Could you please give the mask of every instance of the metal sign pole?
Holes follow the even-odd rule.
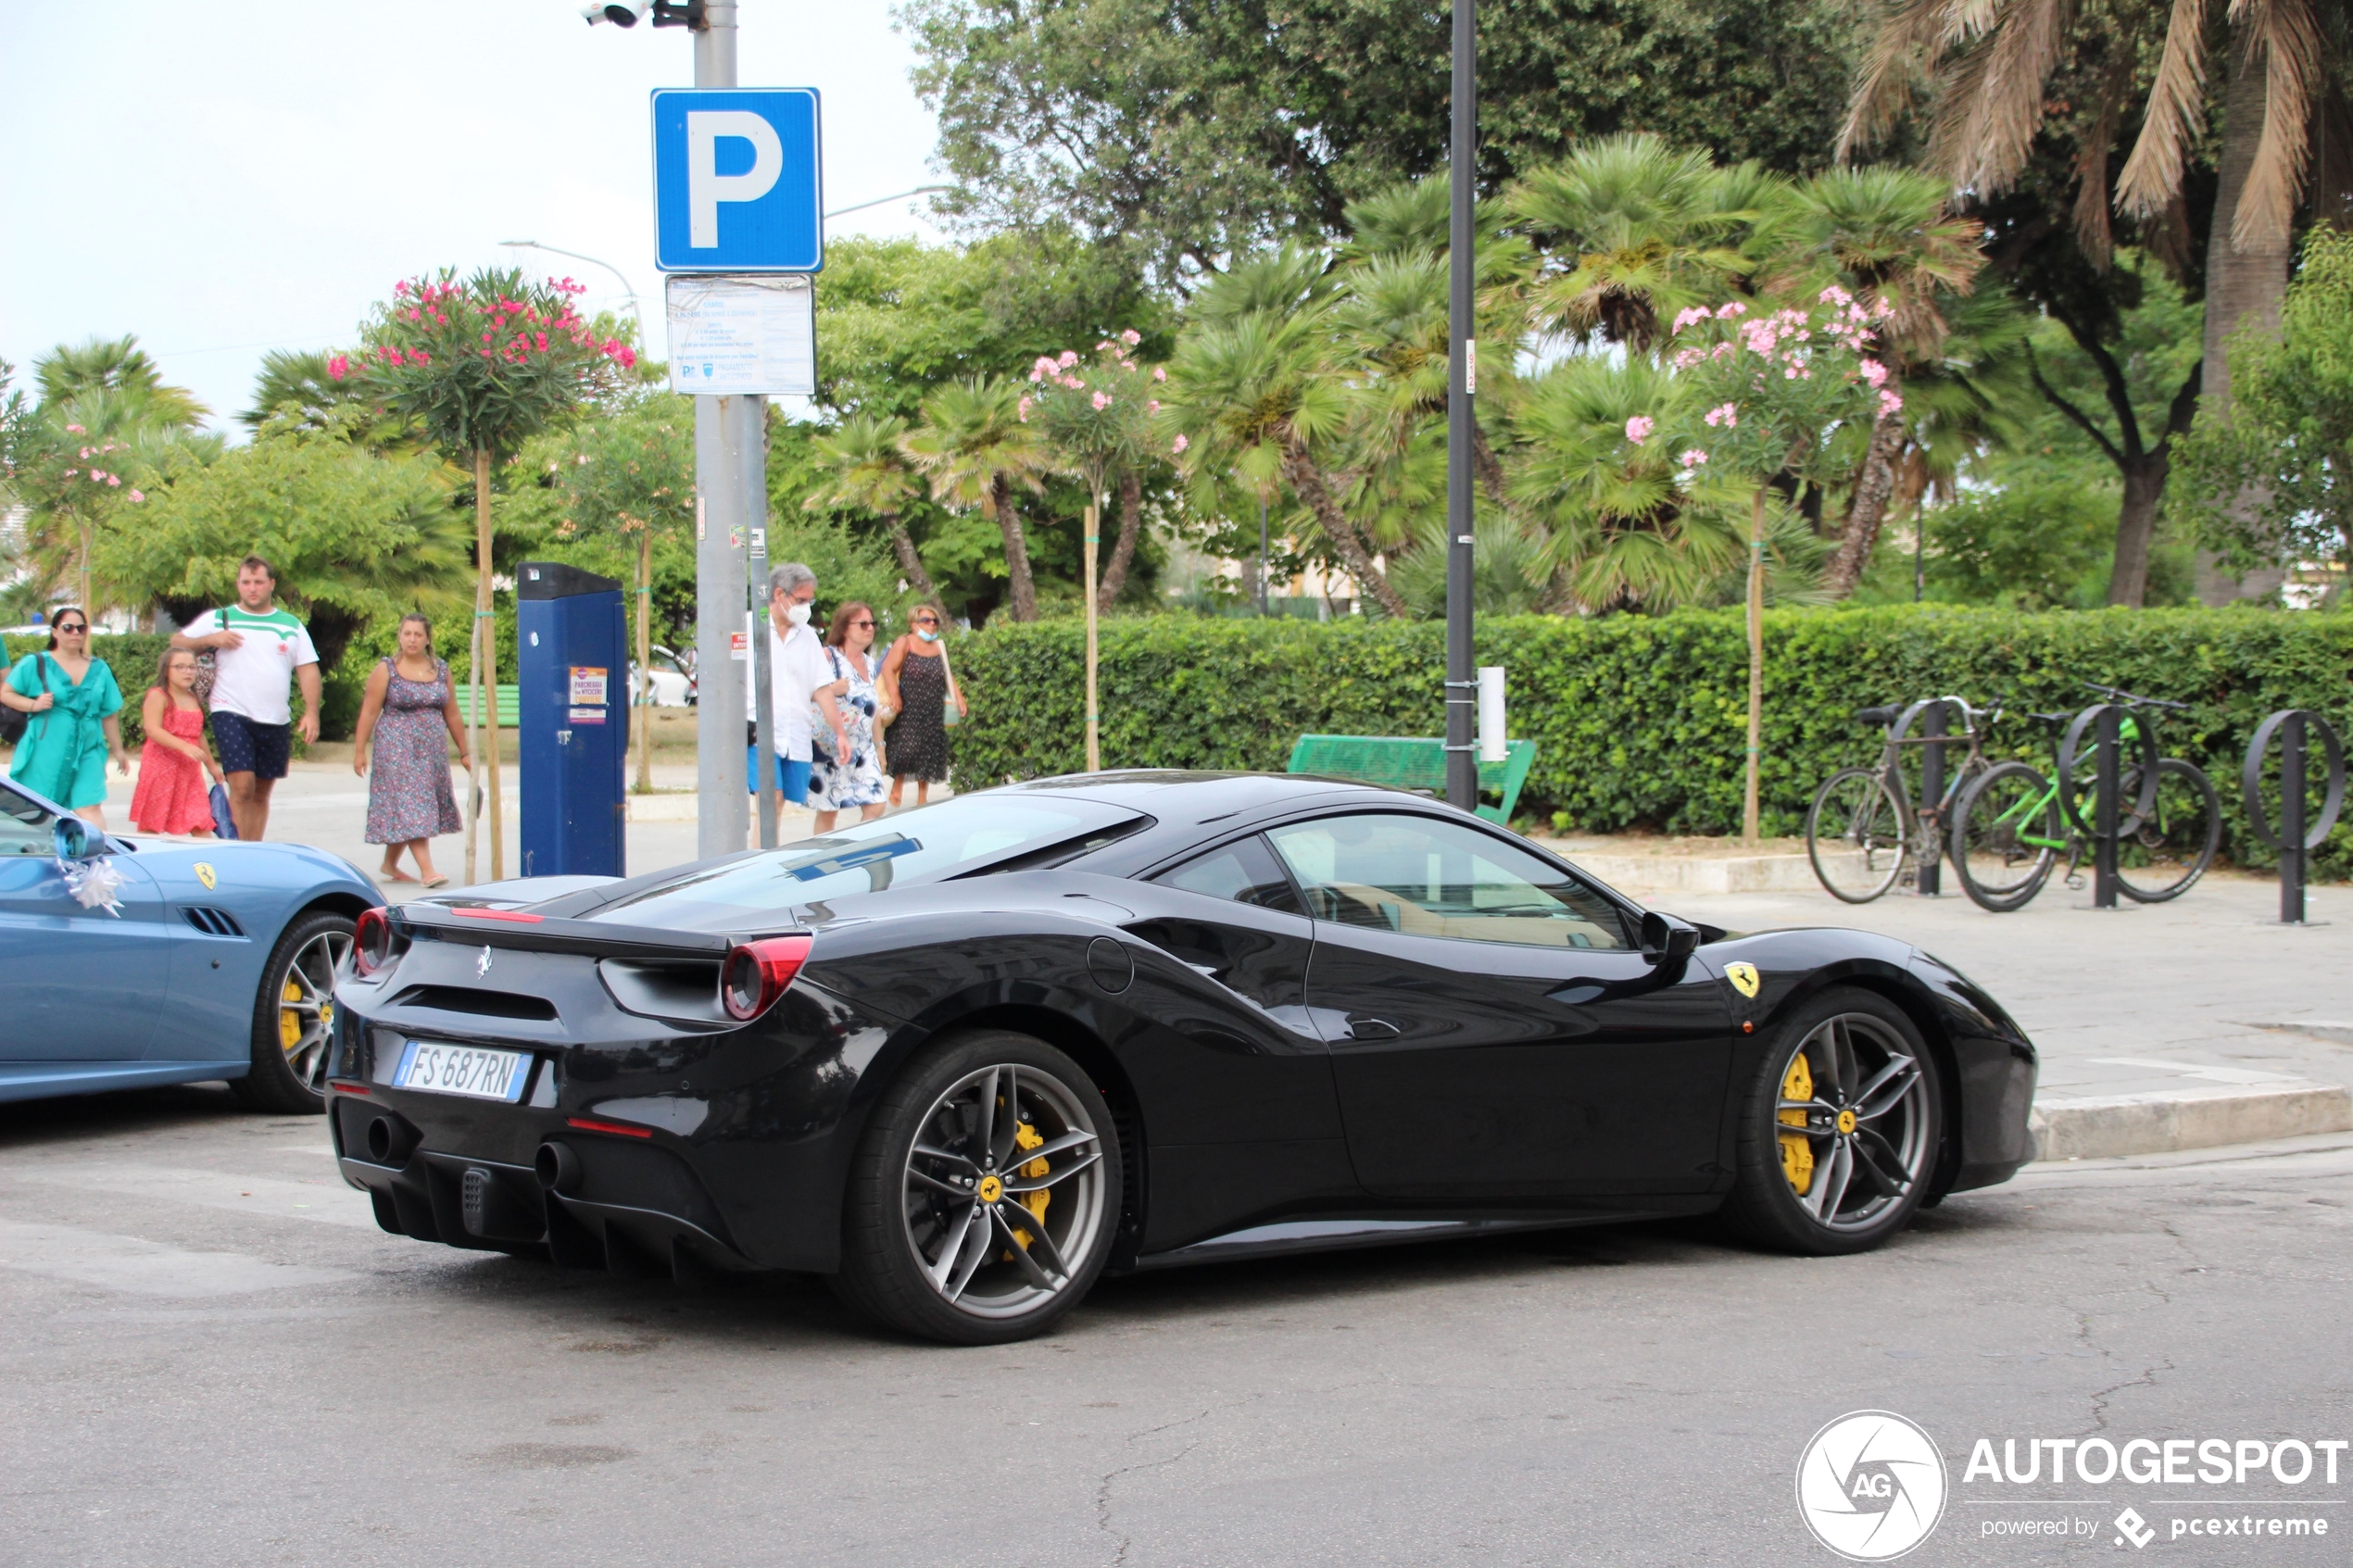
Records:
[[[1475,306],[1476,0],[1453,0],[1450,267],[1450,375],[1447,448],[1447,614],[1444,741],[1448,801],[1466,812],[1478,805],[1478,783],[1473,739],[1477,693],[1473,629],[1474,513],[1472,452],[1475,436]]]
[[[2119,882],[2117,873],[2120,806],[2118,798],[2120,727],[2122,709],[2115,704],[2102,705],[2096,722],[2095,830],[2095,909],[2111,909],[2118,908]]]
[[[1928,703],[1922,714],[1922,734],[1925,739],[1919,807],[1923,811],[1933,809],[1942,799],[1945,786],[1945,744],[1944,739],[1949,733],[1948,704],[1941,698]],[[1935,857],[1924,857],[1918,865],[1916,895],[1931,897],[1941,896],[1942,843]]]
[[[745,427],[743,445],[744,481],[749,513],[748,588],[750,600],[749,646],[754,715],[754,771],[760,847],[772,849],[778,842],[779,797],[775,773],[775,736],[774,720],[770,592],[768,571],[764,422],[766,404],[763,396],[739,398]]]
[[[2306,885],[2308,852],[2306,842],[2306,715],[2299,710],[2290,713],[2282,728],[2281,896],[2281,921],[2284,923],[2305,923],[2307,917]]]
[[[742,633],[749,512],[741,444],[741,398],[695,397],[697,479],[698,856],[740,852],[748,836],[748,793],[735,786],[743,748],[744,667],[735,657],[735,638]],[[736,86],[736,0],[706,0],[704,27],[694,32],[695,85],[699,88]]]

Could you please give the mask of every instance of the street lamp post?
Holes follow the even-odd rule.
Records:
[[[585,262],[611,272],[621,283],[627,298],[636,331],[638,349],[643,352],[649,348],[644,326],[638,295],[625,274],[612,264],[586,255],[533,241],[506,241],[498,243],[502,248],[533,249]]]
[[[1477,690],[1473,640],[1474,528],[1472,452],[1475,436],[1473,400],[1476,392],[1475,317],[1476,0],[1453,0],[1453,82],[1451,108],[1450,339],[1447,498],[1448,534],[1445,732],[1447,798],[1459,809],[1472,811],[1478,805],[1478,767],[1474,750],[1474,720]]]

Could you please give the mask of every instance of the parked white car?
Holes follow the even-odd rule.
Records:
[[[657,645],[651,647],[651,707],[695,707],[697,693],[693,652],[678,653]],[[633,660],[631,671],[631,701],[633,706],[647,705],[637,667]]]

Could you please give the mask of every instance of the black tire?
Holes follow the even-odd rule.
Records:
[[[2025,762],[2010,761],[1994,766],[1969,784],[1961,798],[1951,829],[1950,858],[1966,894],[1983,909],[2005,913],[2023,907],[2040,892],[2051,873],[2057,854],[2054,846],[2066,838],[2056,797],[2037,810],[2021,811],[2018,809],[2049,791],[2049,779],[2039,770]],[[2050,843],[2034,845],[2021,839],[2020,828]]]
[[[1859,905],[1874,900],[1894,885],[1907,860],[1908,824],[1904,808],[1879,770],[1850,768],[1835,773],[1818,789],[1809,808],[1806,828],[1808,859],[1823,888],[1843,901]]]
[[[2120,838],[2118,859],[2119,889],[2143,904],[2168,901],[2191,888],[2208,868],[2219,847],[2221,829],[2220,798],[2208,775],[2193,765],[2176,759],[2163,759],[2159,764],[2155,804],[2134,831]],[[2127,788],[2137,789],[2137,775]]]
[[[323,1110],[325,1077],[333,1035],[333,987],[336,972],[348,962],[355,922],[344,915],[321,910],[296,919],[282,934],[266,964],[256,999],[249,1073],[231,1084],[239,1099],[253,1110],[278,1114],[311,1114]]]
[[[880,1323],[914,1336],[961,1345],[1005,1344],[1044,1333],[1077,1306],[1099,1277],[1114,1246],[1122,1208],[1122,1154],[1109,1105],[1087,1073],[1064,1053],[1026,1035],[985,1029],[936,1043],[908,1064],[877,1104],[854,1154],[844,1196],[842,1263],[832,1287],[847,1304]],[[1026,1208],[1026,1197],[1046,1193],[1035,1210]]]
[[[1736,1155],[1736,1184],[1723,1214],[1732,1228],[1756,1245],[1815,1257],[1851,1254],[1879,1247],[1908,1222],[1925,1196],[1942,1148],[1942,1085],[1937,1065],[1918,1030],[1901,1010],[1876,993],[1841,987],[1825,991],[1795,1010],[1769,1043],[1742,1108]],[[1781,1093],[1797,1075],[1792,1063],[1802,1054],[1807,1059],[1804,1101],[1785,1101]],[[1784,1111],[1803,1117],[1803,1130],[1781,1120]],[[1802,1163],[1785,1139],[1804,1147]]]

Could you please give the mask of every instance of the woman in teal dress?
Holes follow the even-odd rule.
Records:
[[[55,612],[47,652],[30,654],[17,663],[0,692],[0,702],[30,716],[8,774],[13,781],[64,806],[104,832],[105,765],[110,754],[122,775],[131,771],[117,716],[123,701],[110,666],[89,656],[89,619],[80,608],[69,606]]]

